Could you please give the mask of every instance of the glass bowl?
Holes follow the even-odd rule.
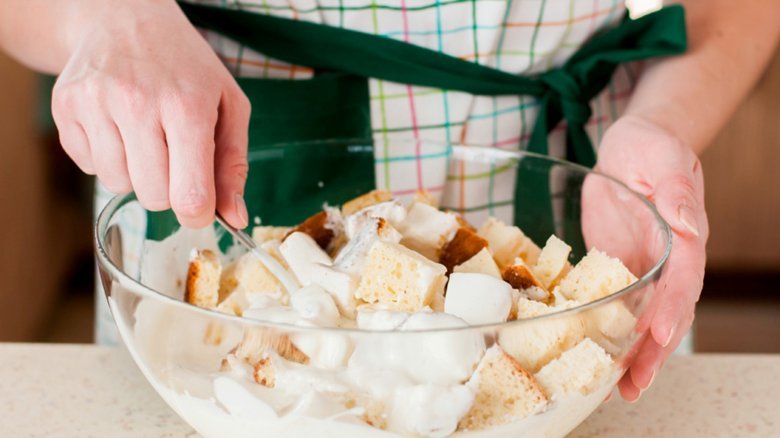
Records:
[[[573,248],[569,261],[574,265],[593,247],[622,260],[639,280],[598,300],[500,324],[466,326],[422,312],[408,317],[401,330],[363,330],[267,321],[229,315],[187,304],[182,298],[191,249],[214,248],[226,260],[242,252],[217,225],[200,230],[181,229],[171,213],[147,213],[132,194],[115,197],[100,214],[96,228],[96,254],[105,294],[123,342],[150,384],[184,420],[204,436],[473,436],[565,436],[597,408],[615,386],[645,335],[657,281],[671,248],[671,231],[650,202],[616,180],[584,167],[544,156],[489,148],[391,141],[368,146],[359,142],[322,142],[288,145],[251,155],[247,200],[254,223],[290,225],[316,212],[325,201],[334,206],[373,187],[390,189],[402,199],[413,197],[417,189],[426,189],[446,208],[460,213],[477,226],[490,215],[517,224],[541,246],[553,232]],[[297,179],[287,174],[284,184],[267,186],[281,176],[259,180],[261,169],[283,169],[304,165]],[[376,164],[373,172],[362,169],[346,185],[340,180],[351,159]],[[491,364],[478,365],[496,350],[498,344],[514,358],[496,363],[496,373],[479,374]],[[308,365],[285,359],[290,349],[306,352]],[[225,359],[241,341],[247,361]],[[300,153],[318,156],[316,162],[302,161]],[[260,361],[261,350],[274,350]]]

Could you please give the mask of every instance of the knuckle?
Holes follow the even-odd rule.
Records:
[[[171,205],[177,215],[191,218],[200,216],[206,214],[211,208],[212,201],[208,195],[200,192],[190,192],[182,196],[174,197],[171,201]]]
[[[115,83],[116,90],[123,105],[134,114],[141,114],[148,112],[149,108],[148,104],[149,100],[149,94],[139,83],[117,80]]]
[[[170,202],[167,197],[162,197],[158,194],[152,194],[137,190],[136,195],[139,201],[143,207],[150,211],[162,211],[167,210],[171,208]]]
[[[57,118],[66,114],[74,109],[79,94],[78,91],[73,83],[61,84],[63,83],[57,83],[52,91],[52,102],[51,106],[54,117]]]
[[[211,100],[205,93],[183,93],[179,91],[165,93],[163,98],[165,107],[171,112],[179,115],[186,120],[196,120],[201,121],[205,119],[211,120],[212,118],[216,121],[216,108],[212,109]]]
[[[251,112],[251,103],[248,97],[244,93],[239,90],[237,95],[236,102],[236,106],[241,117],[242,115],[244,119],[249,119]]]

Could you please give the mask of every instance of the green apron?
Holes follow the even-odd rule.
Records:
[[[249,138],[250,171],[246,189],[250,218],[259,217],[263,224],[288,225],[297,223],[321,208],[324,202],[338,204],[375,187],[368,78],[465,92],[483,96],[524,95],[540,99],[541,106],[527,150],[545,155],[548,151],[547,134],[562,120],[566,120],[567,159],[588,166],[595,165],[595,153],[584,127],[591,115],[590,101],[604,89],[620,63],[683,53],[686,48],[684,13],[681,5],[671,6],[636,20],[625,18],[621,23],[594,36],[562,66],[531,77],[515,75],[393,39],[340,28],[232,9],[180,3],[180,7],[195,26],[214,31],[269,57],[315,70],[311,80],[290,80],[243,78],[236,79],[252,103]],[[515,198],[525,198],[524,210],[528,209],[528,199],[534,199],[539,208],[550,209],[549,179],[518,172]],[[537,241],[544,241],[553,232],[552,227],[520,213],[520,207],[515,205],[515,222]],[[166,235],[174,218],[168,213],[150,215],[147,236]],[[327,138],[330,144],[325,148],[305,142]]]

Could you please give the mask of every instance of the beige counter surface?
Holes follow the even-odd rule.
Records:
[[[166,437],[197,436],[157,395],[147,383],[124,350],[83,345],[0,344],[0,436],[113,436]],[[672,359],[638,403],[628,404],[615,397],[602,407],[572,434],[578,437],[625,437],[632,436],[655,437],[682,436],[689,437],[780,436],[780,355],[696,355]]]

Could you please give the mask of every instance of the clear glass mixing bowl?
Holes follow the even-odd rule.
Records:
[[[96,229],[96,252],[102,283],[124,344],[151,385],[183,419],[204,436],[445,436],[564,436],[595,410],[613,388],[646,333],[638,328],[648,319],[657,281],[671,248],[671,231],[650,202],[617,181],[578,165],[538,155],[484,148],[392,141],[374,146],[376,173],[366,172],[363,178],[375,178],[377,188],[384,188],[395,170],[387,163],[408,162],[410,176],[422,169],[423,181],[401,181],[411,187],[425,188],[440,198],[442,207],[459,212],[478,226],[489,214],[512,220],[541,246],[552,231],[574,248],[570,260],[575,264],[592,246],[620,259],[640,279],[632,285],[596,301],[559,312],[492,325],[379,331],[310,327],[242,318],[196,307],[181,301],[191,248],[214,246],[235,255],[238,251],[218,225],[205,230],[181,230],[172,215],[146,212],[132,194],[113,198],[99,217]],[[487,428],[457,426],[470,392],[463,388],[483,351],[496,343],[514,351],[532,374],[586,337],[601,346],[610,358],[606,368],[569,370],[570,377],[559,376],[556,388],[544,387],[549,377],[536,379],[548,399],[539,413]],[[309,365],[277,363],[274,388],[255,383],[254,368],[240,364],[225,368],[224,357],[246,336],[254,336],[263,346],[290,343],[313,357]],[[339,175],[319,173],[316,183],[301,184],[269,204],[250,210],[251,217],[258,217],[266,224],[282,221],[279,211],[294,211],[298,221],[315,211],[300,206],[303,198],[313,207],[324,200],[336,204],[362,192],[374,182],[365,180],[352,191],[327,191],[330,179]],[[372,147],[356,143],[324,142],[279,147],[272,153],[250,154],[251,166],[267,169],[306,165],[294,151],[307,148],[325,161],[349,159],[350,154],[371,154]],[[357,373],[348,366],[358,358],[371,365]],[[485,200],[483,209],[465,205],[463,198]],[[508,398],[497,403],[510,408],[528,401]],[[400,190],[400,198],[413,196],[414,190]]]

